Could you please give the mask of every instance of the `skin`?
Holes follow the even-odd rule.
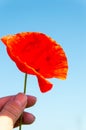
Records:
[[[24,112],[24,109],[27,108],[31,107],[32,106],[36,103],[36,97],[27,95],[26,97],[26,95],[22,93],[18,93],[17,95],[8,96],[6,97],[0,98],[0,130],[11,130],[15,127],[19,126],[20,124],[20,117],[22,114],[22,124],[32,124],[34,122],[35,118],[36,117],[32,114],[27,112]]]

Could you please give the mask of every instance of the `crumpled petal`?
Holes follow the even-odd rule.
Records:
[[[16,63],[17,67],[23,72],[28,74],[32,74],[37,76],[40,88],[40,89],[42,92],[46,92],[52,88],[52,84],[44,78],[55,78],[66,79],[68,69],[68,65],[66,56],[64,51],[60,45],[55,41],[51,38],[42,33],[36,32],[23,32],[21,33],[17,33],[19,34],[5,36],[1,39],[6,46],[7,47],[7,51],[12,60]]]

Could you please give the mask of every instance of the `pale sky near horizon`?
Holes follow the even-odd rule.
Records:
[[[69,68],[68,75],[67,79],[63,81],[58,79],[49,79],[53,84],[53,89],[47,93],[43,94],[39,91],[37,80],[35,77],[30,75],[28,76],[27,93],[28,94],[36,96],[38,100],[35,106],[27,110],[33,113],[36,117],[36,121],[31,125],[23,127],[23,130],[28,130],[26,129],[35,130],[41,129],[44,130],[86,130],[86,68],[85,70],[86,64],[86,8],[86,0],[0,0],[0,37],[10,34],[14,34],[19,32],[30,31],[35,31],[44,33],[50,36],[55,40],[63,47],[68,59]],[[0,97],[8,95],[12,95],[17,93],[23,91],[23,86],[24,74],[20,72],[17,68],[15,64],[9,57],[6,52],[5,47],[0,40],[0,89],[1,87],[0,93]],[[18,128],[14,129],[18,130]]]

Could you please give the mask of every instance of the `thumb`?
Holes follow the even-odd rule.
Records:
[[[3,124],[4,122],[5,123],[5,120],[6,120],[6,125],[5,124],[3,125],[5,126],[8,125],[9,126],[13,127],[15,123],[18,119],[22,113],[27,103],[27,96],[26,96],[22,93],[20,93],[18,94],[9,101],[7,103],[4,107],[0,113],[0,120]],[[6,130],[10,130],[12,129],[7,129],[7,126],[6,129]],[[1,118],[1,117],[3,117],[3,121]],[[4,130],[5,130],[5,129],[1,129]]]

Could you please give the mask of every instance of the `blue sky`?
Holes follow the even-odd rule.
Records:
[[[27,110],[33,113],[36,117],[35,123],[29,126],[24,126],[22,130],[27,130],[27,128],[31,130],[43,129],[46,130],[52,129],[55,130],[86,130],[86,71],[85,66],[86,68],[86,61],[85,59],[86,53],[86,1],[84,0],[28,0],[0,0],[0,37],[9,34],[14,34],[19,32],[28,31],[35,31],[44,33],[50,36],[58,42],[64,49],[68,58],[69,68],[67,80],[63,81],[58,79],[49,79],[53,84],[53,88],[49,93],[43,94],[39,91],[38,84],[36,78],[37,77],[29,76],[28,75],[27,94],[35,95],[38,99],[37,104],[33,107]],[[0,41],[0,89],[1,87],[0,93],[0,97],[15,94],[23,91],[23,86],[24,74],[20,72],[12,61],[11,61],[6,52],[5,46]]]

